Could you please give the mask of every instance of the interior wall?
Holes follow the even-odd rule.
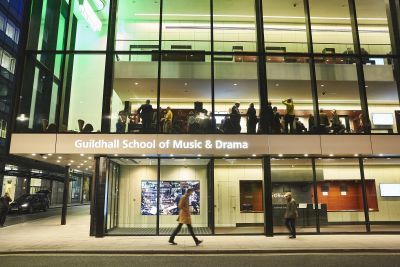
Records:
[[[365,175],[367,179],[375,179],[376,185],[378,204],[379,211],[369,213],[370,221],[400,221],[400,197],[380,197],[380,184],[383,183],[396,184],[400,184],[400,166],[370,166],[366,165],[365,168]]]
[[[259,165],[216,165],[214,171],[214,179],[215,197],[214,202],[216,206],[215,211],[215,227],[234,227],[239,223],[264,223],[264,213],[240,213],[240,191],[239,180],[263,180],[263,172],[261,164]]]

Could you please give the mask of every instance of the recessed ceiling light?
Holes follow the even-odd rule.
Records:
[[[335,155],[333,154],[329,154],[330,157],[333,157]]]
[[[175,156],[173,155],[175,154],[170,154],[171,157]]]
[[[254,157],[258,156],[256,154],[252,154],[253,158]]]
[[[35,156],[37,155],[34,153],[30,155]]]
[[[48,157],[47,156],[43,156],[43,159],[47,159]]]
[[[384,156],[382,155],[384,154],[379,154],[380,157]]]
[[[282,157],[283,157],[283,154],[280,154],[277,156]]]
[[[71,163],[66,164],[69,166],[71,166]]]
[[[232,85],[236,86],[239,84],[235,83]]]
[[[308,154],[304,154],[305,158],[306,157],[310,156]]]
[[[117,155],[119,154],[114,154],[115,157],[119,156]]]
[[[281,85],[278,83],[274,85],[277,87],[279,87]]]
[[[354,154],[355,157],[358,157],[360,155],[358,154]]]
[[[85,164],[82,163],[79,165],[83,166]]]
[[[87,160],[85,160],[84,163],[87,163]]]
[[[73,161],[75,160],[70,160],[71,163],[75,162]]]
[[[48,156],[52,156],[54,154],[49,153]]]
[[[203,156],[201,154],[197,154],[198,158],[199,157]]]
[[[62,159],[61,155],[60,157],[59,155],[58,159]]]
[[[229,154],[225,154],[225,157],[229,157]]]
[[[93,159],[91,158],[93,157],[88,157],[89,160]]]
[[[80,156],[84,156],[84,154],[80,154]]]
[[[185,82],[184,85],[187,86],[189,84]]]
[[[62,161],[58,160],[55,162],[59,163]]]
[[[84,169],[87,171],[88,171],[88,168]]]
[[[137,82],[135,82],[135,85],[139,85],[139,83]]]
[[[142,157],[146,157],[146,154],[142,154]]]
[[[89,166],[89,168],[92,168],[92,166]]]
[[[79,168],[81,168],[81,166],[76,166]]]
[[[321,84],[321,87],[325,87],[325,85],[323,84]]]

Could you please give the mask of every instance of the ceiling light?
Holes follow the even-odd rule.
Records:
[[[118,154],[114,154],[115,157],[118,157]]]
[[[87,160],[85,160],[84,163],[87,163]]]
[[[184,83],[185,86],[189,85],[187,84],[189,83]]]
[[[26,117],[25,114],[21,114],[21,115],[17,117],[17,120],[23,122],[29,120],[29,117]]]
[[[277,156],[282,157],[283,157],[283,154],[280,154]]]
[[[274,85],[277,87],[279,87],[281,85],[278,83]]]
[[[235,83],[232,85],[236,86],[239,84]]]
[[[48,156],[52,156],[54,154],[49,153]]]
[[[225,154],[225,157],[229,157],[229,154]]]
[[[135,82],[135,85],[139,85],[139,83],[137,82]]]
[[[88,168],[84,169],[87,171],[88,171]]]
[[[71,166],[71,163],[66,164],[69,166]]]
[[[355,157],[358,157],[360,155],[358,154],[354,154]]]
[[[89,3],[88,0],[79,0],[79,10],[84,19],[85,19],[91,28],[92,30],[96,32],[101,31],[102,26],[102,22],[101,21],[95,12],[92,7]]]
[[[93,157],[88,157],[89,160],[93,159],[91,158]]]
[[[384,156],[382,155],[384,154],[379,154],[380,157]]]
[[[80,156],[84,156],[84,154],[80,154]]]
[[[175,154],[170,154],[171,157],[175,156],[173,155]]]
[[[333,154],[329,154],[330,157],[333,157],[335,155]]]
[[[75,160],[70,160],[71,163],[75,162],[73,161]]]
[[[142,157],[146,157],[146,154],[142,154]]]
[[[308,154],[304,154],[304,157],[308,157],[309,155]]]
[[[30,155],[35,156],[37,155],[34,153]]]
[[[321,84],[321,87],[325,87],[325,85],[323,84]]]
[[[47,159],[48,157],[47,156],[43,156],[43,159]]]
[[[83,166],[85,164],[81,163],[80,166]]]
[[[201,157],[202,155],[201,154],[197,154],[197,157]]]
[[[55,161],[58,163],[60,163],[60,160]]]
[[[90,170],[92,167],[93,166],[89,166]]]
[[[258,156],[256,154],[252,154],[253,158],[254,157]]]
[[[76,166],[79,168],[81,168],[81,166]]]

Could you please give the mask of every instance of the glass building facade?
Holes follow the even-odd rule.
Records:
[[[21,73],[12,135],[48,139],[52,145],[46,148],[12,149],[13,153],[46,161],[38,150],[61,155],[63,159],[51,163],[94,172],[91,232],[95,236],[114,235],[169,235],[176,222],[177,202],[188,187],[196,189],[190,203],[196,232],[200,234],[280,234],[286,232],[282,219],[285,207],[284,192],[293,192],[300,212],[298,223],[299,233],[400,232],[400,181],[396,174],[400,165],[399,130],[400,124],[400,37],[398,4],[391,0],[313,0],[291,1],[263,0],[30,0],[24,35],[24,63]],[[240,140],[254,144],[254,150],[233,154],[225,146],[218,152],[203,153],[202,147],[189,147],[183,152],[161,152],[134,145],[137,140],[147,140],[149,145],[164,140],[173,142],[178,139],[200,141]],[[96,142],[102,138],[109,140],[132,140],[132,150],[121,152],[111,149],[96,150]],[[92,145],[93,150],[79,151]],[[89,140],[86,145],[80,145],[82,140]]]

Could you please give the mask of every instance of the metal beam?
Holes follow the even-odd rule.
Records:
[[[264,198],[264,231],[266,236],[271,237],[273,236],[273,215],[272,192],[272,183],[271,164],[271,160],[270,156],[267,156],[262,158],[263,166],[263,172],[264,178],[263,176]]]
[[[65,173],[64,184],[63,197],[62,210],[61,221],[61,225],[66,225],[67,209],[69,197],[69,191],[70,173],[70,167],[65,167]]]

